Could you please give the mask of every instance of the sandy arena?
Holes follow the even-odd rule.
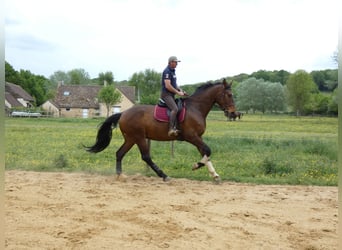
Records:
[[[191,181],[184,179],[173,179],[167,183],[156,177],[128,176],[123,180],[116,180],[114,176],[104,176],[83,174],[26,172],[22,171],[6,171],[5,176],[5,227],[6,249],[181,249],[301,249],[305,250],[326,249],[337,249],[338,240],[337,233],[337,201],[338,187],[286,186],[240,184],[227,182],[217,185],[210,182]]]

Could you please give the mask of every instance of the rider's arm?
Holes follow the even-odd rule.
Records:
[[[164,81],[166,89],[171,92],[178,95],[183,96],[184,94],[184,92],[180,90],[174,88],[171,84],[171,80],[167,79],[164,80]]]

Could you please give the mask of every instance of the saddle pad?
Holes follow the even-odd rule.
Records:
[[[155,105],[154,112],[154,118],[159,121],[164,122],[169,122],[168,108],[164,107],[161,107],[157,105]],[[178,122],[183,122],[185,117],[185,107],[181,107],[183,108],[178,112],[177,116]]]

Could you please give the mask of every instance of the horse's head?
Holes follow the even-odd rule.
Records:
[[[235,106],[233,98],[232,90],[231,88],[233,80],[229,83],[226,82],[226,79],[224,79],[222,83],[222,91],[219,92],[217,96],[215,102],[219,105],[221,109],[232,114],[236,113],[235,112]]]

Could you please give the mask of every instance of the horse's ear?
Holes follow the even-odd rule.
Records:
[[[230,80],[232,81],[228,84],[225,78],[224,77],[223,82],[225,88],[230,87],[232,86],[233,82],[233,80]]]
[[[227,86],[227,82],[225,78],[223,80],[223,84],[226,89]]]

